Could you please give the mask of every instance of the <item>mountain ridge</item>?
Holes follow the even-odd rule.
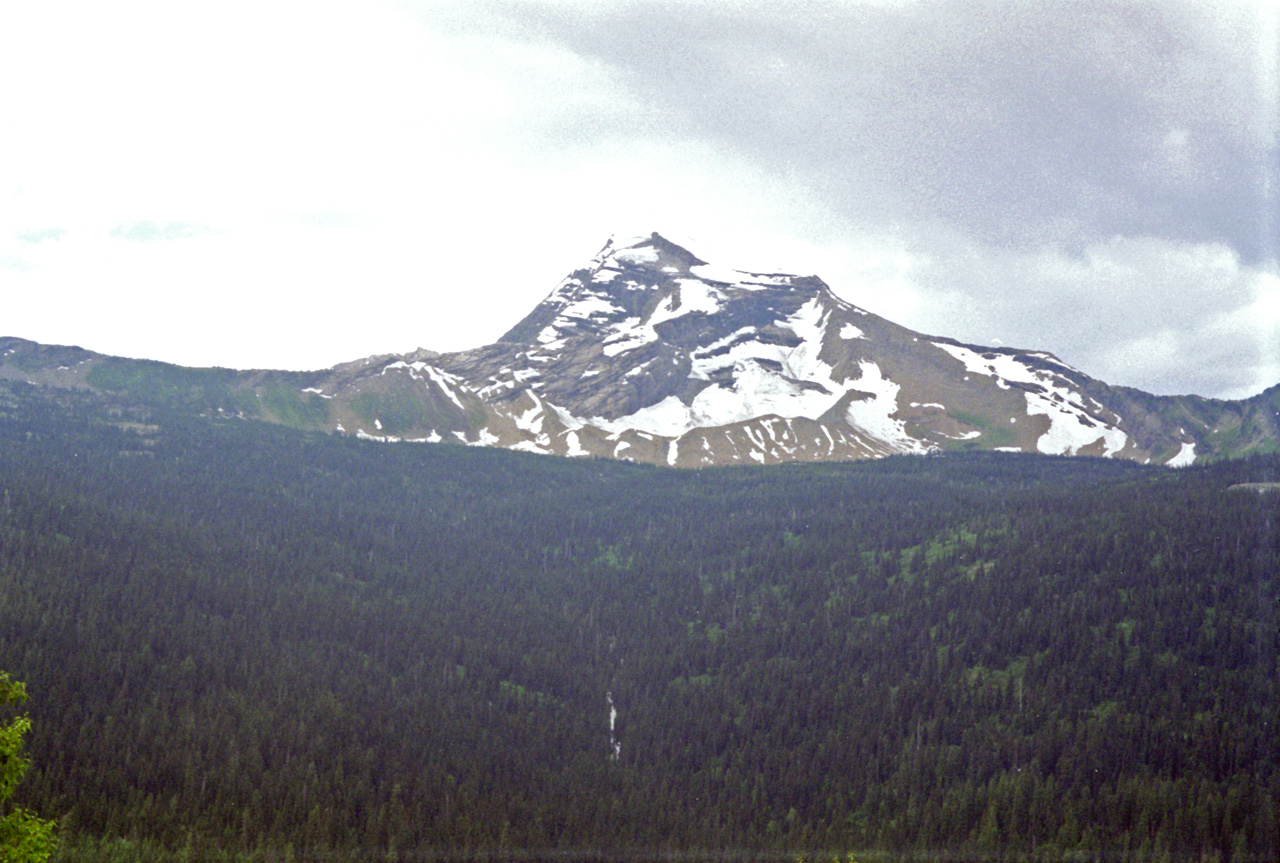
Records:
[[[609,457],[684,467],[872,458],[963,449],[1013,450],[1065,455],[1097,455],[1179,466],[1201,459],[1274,451],[1280,444],[1280,385],[1248,400],[1226,401],[1190,396],[1158,396],[1101,382],[1044,351],[979,346],[910,330],[840,298],[817,276],[740,271],[709,263],[655,232],[647,237],[608,241],[586,265],[575,270],[494,343],[463,351],[384,354],[312,372],[228,372],[227,392],[204,410],[385,441],[454,442],[560,455]],[[78,372],[79,364],[103,365],[96,355],[41,362],[17,339],[0,341],[0,376],[14,378],[37,369],[41,384],[111,389],[139,373]]]

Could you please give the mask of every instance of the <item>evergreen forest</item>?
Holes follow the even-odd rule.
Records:
[[[381,444],[202,414],[191,406],[0,382],[0,669],[26,684],[30,768],[13,800],[59,825],[59,860],[358,861],[592,859],[1271,861],[1277,859],[1280,504],[1280,455],[1171,470],[1097,459],[972,452],[865,462],[688,471],[445,445]]]

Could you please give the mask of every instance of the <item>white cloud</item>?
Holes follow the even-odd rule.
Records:
[[[954,104],[919,87],[901,110],[868,97],[908,86],[920,70],[894,47],[903,29],[884,15],[938,15],[925,4],[889,4],[867,12],[865,32],[818,24],[849,13],[845,5],[814,6],[823,14],[779,30],[770,5],[745,6],[739,20],[722,7],[577,5],[554,27],[614,27],[636,39],[671,35],[654,57],[639,43],[594,52],[538,29],[537,15],[503,17],[493,4],[60,2],[5,5],[0,17],[0,109],[10,129],[0,167],[0,292],[5,298],[4,334],[195,364],[312,368],[383,351],[468,348],[490,341],[523,316],[569,270],[585,262],[610,233],[663,232],[715,263],[737,268],[815,273],[853,303],[918,330],[974,341],[1050,349],[1101,378],[1166,391],[1204,384],[1232,393],[1274,380],[1274,314],[1268,315],[1268,278],[1219,243],[1131,237],[1081,247],[997,245],[957,223],[911,221],[893,208],[872,217],[897,192],[867,178],[946,176],[955,165],[937,141],[895,138],[917,127],[898,114],[918,108],[954,118],[987,102]],[[1213,71],[1213,51],[1203,51],[1160,96],[1157,122],[1143,130],[1150,169],[1182,184],[1211,182],[1202,155],[1215,147],[1214,116],[1231,114],[1229,97],[1184,116],[1179,93]],[[1216,378],[1188,376],[1212,336],[1251,347]],[[1001,96],[988,68],[952,90]],[[958,195],[964,211],[1000,212],[999,189],[986,198]],[[1085,205],[1065,212],[1048,237],[1089,216]],[[1065,192],[1088,204],[1089,176]],[[1121,207],[1098,186],[1095,208]],[[710,22],[705,46],[688,21]],[[1256,121],[1247,121],[1246,144],[1257,146]],[[684,78],[715,71],[712,82]]]
[[[388,7],[267,7],[261,16],[233,6],[196,10],[165,4],[89,7],[69,30],[56,8],[27,12],[25,49],[9,55],[4,69],[42,82],[11,108],[31,134],[20,140],[22,172],[1,174],[0,265],[23,299],[6,309],[6,333],[191,364],[315,367],[377,352],[475,347],[500,335],[612,233],[662,231],[703,240],[695,249],[741,267],[818,269],[821,245],[795,239],[797,226],[831,221],[793,186],[715,145],[648,135],[642,110],[604,68],[561,49],[477,34],[444,39]],[[61,237],[55,245],[23,240],[42,233]],[[583,128],[581,140],[560,133]]]

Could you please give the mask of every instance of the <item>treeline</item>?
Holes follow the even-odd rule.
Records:
[[[791,854],[819,852],[1013,859],[1274,860],[1277,853],[1277,577],[1280,572],[1280,495],[1228,490],[1235,483],[1277,480],[1275,456],[1174,471],[1100,460],[978,454],[846,464],[686,472],[454,447],[372,444],[14,384],[0,387],[0,668],[29,684],[33,767],[20,792],[22,803],[61,821],[65,859],[400,859],[546,852]]]

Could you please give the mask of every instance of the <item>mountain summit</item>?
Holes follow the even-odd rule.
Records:
[[[1110,456],[1188,465],[1208,432],[1178,401],[1108,387],[1043,352],[978,347],[914,332],[838,298],[819,277],[739,271],[710,264],[656,233],[642,238],[609,241],[586,266],[572,273],[494,345],[453,354],[396,358],[366,369],[356,380],[326,379],[315,388],[328,397],[369,386],[372,378],[403,377],[407,388],[432,392],[433,411],[451,420],[444,429],[418,419],[405,427],[384,417],[350,418],[358,434],[433,439],[448,434],[463,441],[566,455],[598,455],[685,466],[870,458],[902,453],[923,453],[964,447]],[[1187,413],[1176,429],[1153,421],[1154,411],[1161,404],[1170,416]]]
[[[846,460],[971,448],[1117,457],[1175,465],[1277,446],[1280,436],[1280,386],[1250,400],[1230,402],[1188,397],[1159,397],[1095,380],[1045,352],[976,346],[914,332],[840,299],[816,276],[747,272],[715,266],[655,233],[647,237],[609,241],[586,266],[570,274],[496,343],[469,351],[372,358],[307,375],[256,372],[243,382],[259,394],[257,416],[296,425],[384,440],[453,441],[570,456],[602,456],[689,467],[795,461]]]

